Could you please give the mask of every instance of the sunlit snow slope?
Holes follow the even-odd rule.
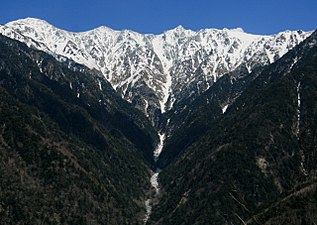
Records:
[[[238,68],[243,68],[249,73],[257,66],[272,63],[296,45],[309,36],[311,32],[293,31],[287,31],[268,36],[247,34],[241,28],[229,30],[206,29],[198,31],[187,30],[180,26],[172,30],[167,31],[160,35],[142,34],[127,30],[116,31],[106,27],[101,27],[85,32],[74,33],[59,29],[42,20],[28,18],[11,22],[0,26],[0,33],[9,37],[22,41],[35,48],[42,50],[59,58],[63,56],[96,70],[101,71],[116,91],[142,111],[153,120],[156,116],[167,111],[180,100],[192,95],[196,96],[207,89],[221,76]]]

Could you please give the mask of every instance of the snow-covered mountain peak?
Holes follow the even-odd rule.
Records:
[[[217,30],[218,32],[222,32],[232,34],[236,33],[238,34],[242,34],[240,33],[244,34],[248,34],[242,29],[244,28],[238,27],[236,28],[229,28],[231,29],[227,28],[223,28],[222,30]]]
[[[220,30],[216,29],[207,29],[196,31],[188,30],[180,26],[158,35],[148,34],[142,34],[129,30],[117,31],[104,26],[85,32],[70,32],[59,29],[42,20],[27,18],[0,26],[0,33],[26,43],[30,46],[44,51],[57,57],[63,56],[85,65],[92,69],[99,70],[112,85],[117,92],[153,119],[157,115],[168,110],[178,101],[189,96],[197,96],[211,86],[221,76],[238,68],[244,68],[250,72],[257,66],[274,62],[292,48],[310,35],[310,32],[294,31],[287,31],[272,35],[256,35],[245,33],[241,28]]]
[[[238,27],[236,28],[231,29],[231,31],[241,33],[245,33],[243,29],[244,28]]]
[[[95,29],[86,31],[86,32],[87,33],[91,34],[95,34],[96,33],[100,35],[107,34],[107,33],[111,33],[116,34],[120,32],[121,31],[117,31],[110,28],[106,26],[100,26],[96,28]],[[81,32],[84,34],[85,32]]]
[[[15,25],[17,24],[21,25],[26,24],[32,24],[35,26],[33,27],[40,26],[38,27],[43,26],[53,26],[47,22],[47,21],[36,18],[26,17],[28,18],[20,19],[15,21],[9,22],[6,24],[9,26],[15,24]]]
[[[182,25],[180,25],[178,26],[173,29],[165,31],[164,34],[165,36],[169,36],[173,38],[179,38],[192,36],[196,34],[196,32],[189,29],[185,29]]]
[[[192,31],[190,30],[185,29],[182,25],[178,25],[178,26],[171,30],[172,32],[177,33],[183,33],[187,31]]]

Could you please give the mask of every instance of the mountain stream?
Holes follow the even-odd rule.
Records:
[[[152,212],[153,201],[158,195],[160,191],[160,189],[158,181],[158,176],[161,171],[161,169],[157,167],[156,168],[154,173],[153,171],[152,177],[151,175],[150,181],[152,188],[155,190],[155,194],[156,195],[152,196],[145,201],[145,205],[146,209],[145,217],[143,220],[144,224],[146,224]],[[165,134],[163,133],[159,133],[159,142],[153,153],[153,158],[155,162],[155,164],[158,160],[162,150],[164,146],[165,136]]]

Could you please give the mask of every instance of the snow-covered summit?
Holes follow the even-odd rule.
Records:
[[[254,35],[246,33],[240,28],[232,29],[205,29],[197,31],[188,30],[181,26],[158,35],[148,34],[140,34],[130,30],[116,31],[104,26],[86,32],[70,32],[59,29],[42,20],[30,18],[10,22],[0,27],[0,33],[26,43],[30,46],[44,51],[55,56],[62,55],[88,67],[102,72],[105,77],[122,96],[150,116],[154,115],[157,110],[164,112],[170,109],[174,103],[187,96],[196,95],[204,91],[214,83],[219,77],[240,67],[245,67],[250,73],[255,66],[272,63],[311,34],[310,32],[294,31],[287,31],[272,35]]]

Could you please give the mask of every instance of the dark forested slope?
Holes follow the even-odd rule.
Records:
[[[148,167],[151,163],[151,154],[157,139],[156,133],[145,116],[119,97],[102,77],[79,65],[73,65],[68,61],[70,69],[58,62],[52,57],[44,53],[30,49],[25,45],[0,36],[0,125],[1,129],[0,138],[1,157],[0,170],[1,181],[0,190],[0,224],[138,224],[144,215],[144,190],[149,188],[148,175]]]

